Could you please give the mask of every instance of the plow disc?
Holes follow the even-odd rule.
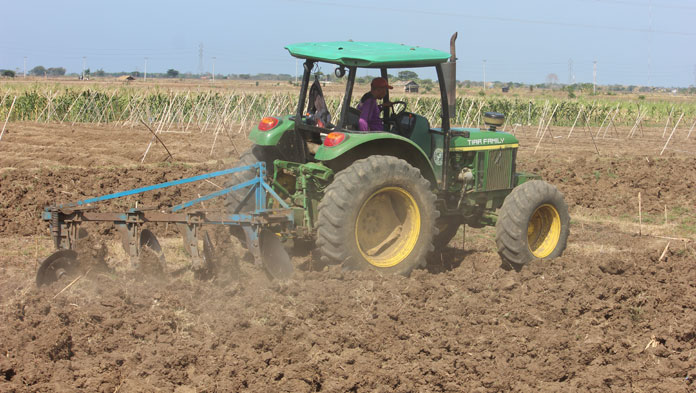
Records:
[[[279,237],[269,230],[262,230],[260,234],[260,244],[261,260],[266,271],[272,278],[279,279],[288,279],[292,275],[294,268],[290,258]]]
[[[141,251],[146,249],[154,254],[157,258],[159,262],[163,269],[166,268],[166,259],[163,252],[162,248],[156,236],[151,231],[147,229],[143,229],[141,232],[139,244],[140,244]]]
[[[79,264],[77,260],[77,253],[73,250],[60,250],[53,253],[41,263],[37,273],[36,280],[37,286],[49,285],[54,282],[66,277],[74,276],[79,270]]]

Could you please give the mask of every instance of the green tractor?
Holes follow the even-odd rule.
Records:
[[[432,49],[380,42],[323,42],[294,44],[286,47],[292,56],[305,61],[296,113],[262,119],[248,136],[255,145],[241,157],[240,165],[250,165],[260,161],[266,164],[268,181],[272,188],[294,211],[294,225],[276,230],[276,235],[295,244],[310,245],[318,249],[324,263],[342,264],[347,269],[373,269],[384,273],[409,274],[415,267],[424,267],[428,254],[447,245],[462,225],[478,228],[495,225],[497,249],[504,265],[517,269],[534,259],[550,259],[563,254],[569,233],[568,209],[561,192],[535,175],[516,171],[517,140],[515,136],[495,129],[505,122],[502,114],[492,112],[485,114],[487,129],[450,127],[450,116],[455,113],[456,70],[455,33],[450,40],[450,53]],[[389,70],[433,66],[438,78],[441,103],[441,126],[434,128],[424,116],[408,111],[406,102],[394,102],[394,106],[382,108],[383,131],[373,132],[358,131],[360,111],[354,107],[353,91],[359,67],[380,70],[381,77],[387,79]],[[309,86],[313,71],[319,62],[335,66],[335,75],[345,81],[345,92],[335,124],[331,124],[319,86]],[[230,192],[225,202],[229,214],[254,210],[254,193]],[[227,184],[232,185],[249,181],[255,174],[239,171]]]

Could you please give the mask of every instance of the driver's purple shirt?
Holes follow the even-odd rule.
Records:
[[[380,107],[377,103],[376,99],[370,95],[366,100],[357,105],[357,109],[361,111],[359,122],[359,127],[361,131],[383,131],[383,124],[381,118],[379,117],[380,113]]]

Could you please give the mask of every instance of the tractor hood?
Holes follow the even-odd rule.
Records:
[[[483,130],[475,128],[453,128],[450,146],[450,151],[463,151],[486,150],[513,148],[518,148],[518,141],[514,135],[508,133],[496,131]],[[460,135],[468,132],[469,137]]]

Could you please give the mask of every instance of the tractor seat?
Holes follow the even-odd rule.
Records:
[[[360,114],[361,116],[361,111],[357,109],[352,107],[348,107],[346,114],[346,120],[344,123],[344,128],[351,130],[360,130],[359,124]]]

